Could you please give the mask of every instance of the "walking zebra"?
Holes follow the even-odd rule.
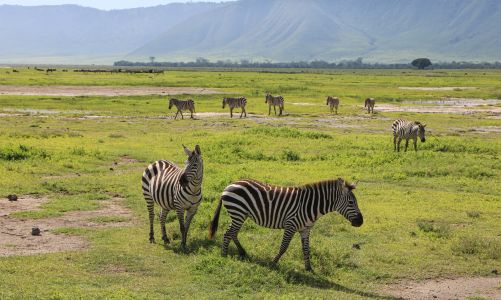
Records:
[[[276,106],[280,107],[279,108],[279,115],[282,115],[284,108],[284,98],[281,96],[273,96],[269,93],[266,94],[265,103],[268,103],[269,107],[269,116],[271,113],[271,107],[273,106],[275,114],[276,116]]]
[[[161,160],[155,162],[149,165],[144,172],[142,178],[142,188],[149,215],[150,228],[149,239],[151,243],[155,243],[153,226],[154,216],[154,202],[160,206],[160,222],[162,234],[162,239],[166,244],[170,242],[166,234],[165,224],[167,215],[170,210],[175,210],[179,221],[179,225],[182,238],[181,245],[182,249],[186,250],[186,240],[191,221],[196,213],[202,198],[202,193],[201,189],[203,174],[203,162],[200,147],[196,145],[194,151],[191,151],[183,145],[184,150],[188,158],[184,169],[180,168],[172,162]]]
[[[169,102],[169,109],[173,108],[172,107],[172,106],[176,106],[177,110],[175,117],[176,120],[179,112],[180,113],[182,117],[183,120],[185,118],[184,117],[182,113],[183,109],[185,111],[189,110],[191,114],[191,118],[193,119],[193,114],[195,111],[195,107],[194,102],[191,98],[185,101],[172,98]]]
[[[400,144],[402,139],[406,139],[405,151],[407,151],[410,137],[413,139],[415,152],[417,150],[417,137],[419,136],[420,140],[424,143],[426,139],[425,138],[425,129],[426,125],[419,122],[418,121],[412,122],[400,119],[398,119],[392,124],[392,128],[394,139],[394,151],[400,151]]]
[[[335,108],[335,112],[336,114],[339,112],[337,112],[339,104],[339,102],[340,102],[338,97],[334,97],[328,96],[327,99],[326,105],[329,105],[331,113],[333,113],[333,109]]]
[[[374,113],[374,109],[375,103],[376,102],[374,98],[366,98],[365,102],[365,106],[363,107],[366,107],[368,111],[368,113],[371,113],[372,110],[372,113]]]
[[[233,109],[236,108],[241,108],[242,110],[240,117],[241,119],[244,113],[246,118],[246,111],[245,107],[247,103],[247,99],[245,97],[241,97],[239,98],[223,98],[222,106],[223,110],[227,104],[228,105],[230,109],[230,115],[232,119]]]
[[[284,187],[271,185],[252,180],[243,180],[235,182],[225,188],[220,199],[209,229],[209,239],[213,238],[217,230],[219,217],[222,204],[226,207],[231,219],[231,224],[224,236],[222,246],[222,256],[226,256],[230,240],[234,241],[240,256],[247,256],[237,237],[238,233],[247,217],[249,217],[260,226],[276,229],[285,229],[281,246],[278,254],[272,262],[277,263],[281,257],[286,251],[296,231],[300,232],[305,265],[306,270],[312,271],[310,260],[309,249],[309,238],[310,230],[317,219],[328,212],[337,211],[350,221],[352,226],[359,227],[363,222],[363,217],[358,207],[356,198],[352,191],[356,187],[340,179],[319,182],[297,187]]]

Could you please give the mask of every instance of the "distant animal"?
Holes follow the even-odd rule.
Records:
[[[285,230],[278,255],[274,258],[273,262],[277,263],[288,247],[291,240],[296,232],[300,233],[304,258],[305,268],[311,272],[309,238],[310,230],[318,218],[330,212],[337,211],[351,222],[352,226],[358,227],[363,224],[363,217],[358,207],[357,200],[352,190],[356,187],[340,178],[339,179],[319,182],[297,187],[285,187],[272,185],[253,180],[242,180],[234,182],[225,188],[220,199],[209,229],[209,239],[213,238],[217,230],[221,206],[224,205],[231,219],[231,223],[223,238],[222,249],[222,257],[227,255],[229,243],[233,240],[241,257],[246,256],[246,252],[238,240],[238,233],[248,216],[259,225],[269,228]]]
[[[19,71],[15,69],[13,69],[13,70],[14,73],[18,73]]]
[[[266,94],[265,103],[268,103],[269,107],[269,116],[271,113],[271,107],[273,106],[275,114],[276,116],[276,106],[280,107],[279,108],[279,115],[282,115],[284,108],[284,98],[281,96],[273,96],[269,93]]]
[[[179,113],[180,113],[182,117],[183,120],[185,118],[184,117],[182,113],[183,109],[185,111],[190,111],[192,120],[193,118],[193,114],[195,111],[195,105],[193,100],[191,99],[185,100],[185,101],[172,98],[172,99],[169,100],[169,109],[173,108],[172,107],[172,106],[176,106],[177,111],[175,117],[176,120]]]
[[[46,73],[53,72],[57,71],[57,70],[52,68],[48,68],[46,71]]]
[[[328,96],[326,100],[326,105],[329,105],[331,113],[333,113],[334,107],[336,115],[338,112],[338,108],[340,101],[338,97],[334,97]]]
[[[153,226],[154,218],[154,203],[158,204],[161,207],[159,216],[162,234],[162,239],[166,244],[170,242],[166,234],[165,224],[168,211],[175,210],[179,221],[179,225],[182,238],[181,243],[181,248],[186,249],[186,243],[188,231],[192,220],[201,202],[202,198],[203,162],[200,148],[197,144],[192,152],[183,145],[184,152],[188,157],[185,167],[182,169],[172,162],[164,160],[157,161],[149,165],[145,170],[142,177],[142,185],[143,195],[146,201],[149,216],[150,228],[149,239],[150,243],[155,243]]]
[[[407,151],[410,137],[413,139],[415,152],[417,149],[417,141],[418,135],[422,143],[426,142],[425,141],[425,130],[426,124],[422,124],[417,121],[412,122],[400,119],[398,119],[392,124],[392,128],[394,140],[394,151],[400,151],[400,144],[402,139],[405,139],[406,143],[405,144],[405,151]]]
[[[365,102],[365,106],[363,107],[366,107],[368,111],[368,113],[374,113],[374,109],[375,103],[376,102],[374,98],[366,98]]]
[[[242,110],[240,117],[241,119],[244,114],[246,118],[246,110],[245,108],[247,103],[247,99],[244,97],[240,97],[238,98],[223,98],[222,106],[223,110],[227,104],[228,105],[230,109],[230,117],[232,118],[234,108],[241,108]]]

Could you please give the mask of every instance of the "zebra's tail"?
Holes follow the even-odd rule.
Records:
[[[218,227],[219,218],[222,205],[222,198],[221,198],[216,209],[214,216],[210,224],[209,231],[209,238],[211,241],[214,237]]]

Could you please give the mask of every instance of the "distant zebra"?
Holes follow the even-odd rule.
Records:
[[[281,96],[273,96],[269,93],[266,94],[265,103],[268,103],[269,107],[269,116],[271,113],[271,107],[273,106],[275,114],[276,116],[276,106],[280,107],[279,108],[279,115],[282,115],[284,108],[284,98]]]
[[[419,136],[420,140],[424,143],[426,139],[425,138],[425,129],[426,125],[421,123],[417,121],[413,122],[407,121],[401,119],[397,119],[392,125],[392,129],[394,138],[394,151],[400,151],[400,144],[402,139],[406,139],[405,150],[406,152],[407,150],[410,137],[413,139],[415,152],[417,150],[417,137]]]
[[[180,113],[182,117],[183,120],[185,118],[184,117],[182,113],[183,109],[185,111],[189,110],[191,114],[191,118],[193,119],[193,114],[195,111],[195,105],[193,100],[189,99],[185,101],[172,98],[169,102],[169,109],[173,108],[172,107],[172,106],[176,106],[177,110],[175,117],[176,120],[179,113]]]
[[[368,113],[374,113],[374,108],[376,100],[373,98],[366,98],[365,102],[365,106],[363,107],[366,107],[368,111]]]
[[[335,107],[335,112],[337,115],[338,111],[338,107],[340,102],[338,97],[334,97],[328,96],[327,98],[326,105],[329,105],[332,114]]]
[[[182,238],[181,246],[185,251],[188,230],[192,219],[196,213],[202,199],[203,160],[202,160],[200,147],[196,145],[194,151],[191,151],[183,145],[184,150],[188,158],[184,169],[180,168],[172,162],[161,160],[155,162],[149,165],[144,172],[142,178],[142,188],[144,197],[146,201],[149,215],[150,229],[149,237],[150,243],[155,243],[153,226],[154,216],[154,203],[157,203],[161,208],[159,216],[162,234],[162,239],[166,244],[170,242],[166,234],[165,224],[167,215],[170,210],[175,210],[179,221],[180,230]]]
[[[223,98],[222,106],[223,110],[227,104],[228,105],[230,109],[230,115],[232,119],[232,117],[234,108],[241,108],[242,110],[240,117],[241,119],[244,113],[246,118],[246,110],[245,108],[247,103],[247,99],[245,97],[241,97],[239,98]]]
[[[276,229],[285,229],[284,235],[278,255],[272,260],[276,264],[284,253],[285,253],[294,234],[298,231],[301,237],[305,266],[307,270],[312,271],[310,260],[309,249],[309,233],[316,220],[323,215],[333,211],[337,211],[350,221],[353,226],[358,227],[363,224],[363,217],[358,207],[356,198],[352,191],[356,186],[346,183],[343,179],[339,179],[313,183],[298,187],[287,187],[275,186],[253,180],[243,180],[235,182],[225,188],[220,199],[209,229],[209,239],[213,238],[217,230],[222,203],[229,213],[231,220],[230,226],[224,235],[222,246],[222,257],[227,255],[229,243],[233,240],[238,250],[240,256],[247,256],[237,237],[238,233],[248,216],[257,224],[266,227]]]

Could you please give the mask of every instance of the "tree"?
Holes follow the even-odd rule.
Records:
[[[411,64],[415,67],[419,69],[424,69],[432,65],[431,61],[427,58],[419,58],[414,60],[413,60]]]
[[[149,58],[151,63],[155,63],[154,62],[156,58],[157,57],[151,56]]]

